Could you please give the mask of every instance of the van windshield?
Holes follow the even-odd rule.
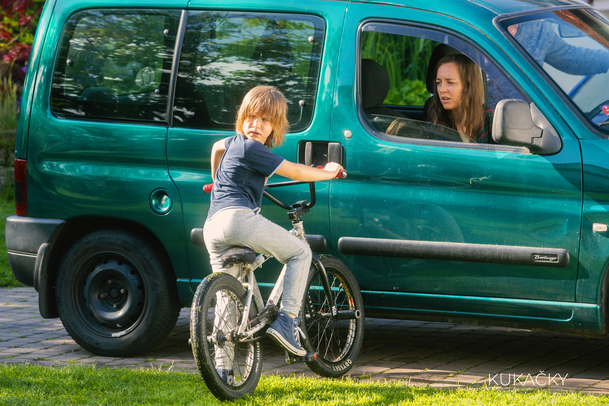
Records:
[[[559,10],[501,21],[502,24],[528,54],[562,90],[588,120],[605,132],[609,133],[609,62],[609,23],[594,9],[578,9],[576,10]]]

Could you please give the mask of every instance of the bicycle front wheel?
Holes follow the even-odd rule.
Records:
[[[307,352],[318,352],[317,358],[307,363],[308,367],[317,374],[326,377],[340,377],[349,371],[352,367],[359,354],[362,344],[364,332],[364,315],[363,302],[358,284],[348,267],[339,259],[329,256],[321,256],[320,259],[326,270],[334,303],[338,311],[344,314],[352,314],[353,318],[339,320],[330,318],[331,311],[328,298],[322,284],[322,277],[320,272],[314,265],[309,276],[302,312],[304,323],[309,341]],[[359,318],[355,318],[355,314],[359,314]]]
[[[230,400],[239,398],[255,390],[262,371],[262,346],[259,340],[243,342],[234,339],[232,334],[241,322],[245,306],[246,292],[241,283],[232,276],[222,273],[214,273],[205,278],[198,287],[194,297],[191,309],[190,335],[193,354],[200,373],[206,385],[215,397],[221,400]],[[253,308],[249,316],[255,315]]]

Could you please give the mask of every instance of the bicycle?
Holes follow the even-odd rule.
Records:
[[[224,273],[214,273],[206,277],[197,288],[191,307],[190,339],[194,357],[201,376],[209,389],[220,400],[236,399],[254,391],[261,375],[263,352],[261,340],[278,314],[278,306],[283,290],[283,270],[265,305],[253,272],[272,256],[255,253],[247,247],[233,247],[222,257],[223,267],[231,265],[241,267],[239,279]],[[308,353],[301,358],[286,352],[286,363],[305,362],[312,371],[323,377],[340,377],[350,370],[358,356],[362,345],[364,329],[364,314],[362,297],[356,280],[347,266],[336,257],[324,255],[319,257],[314,254],[301,311],[301,343]],[[288,205],[271,195],[265,190],[264,195],[276,204],[285,209],[293,225],[291,233],[306,242],[302,218],[315,204],[316,199],[314,182],[310,182],[311,203],[304,200]],[[191,240],[198,245],[204,244],[202,228],[191,230]],[[268,188],[307,183],[291,181],[267,185]],[[231,363],[228,369],[225,365],[228,359]]]

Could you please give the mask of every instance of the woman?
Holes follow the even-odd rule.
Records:
[[[463,142],[491,143],[492,110],[483,111],[484,92],[480,68],[470,59],[462,54],[452,54],[444,57],[438,62],[436,78],[436,91],[432,99],[430,109],[430,121],[453,129],[458,131]]]

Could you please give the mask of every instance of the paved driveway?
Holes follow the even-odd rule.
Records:
[[[449,387],[489,385],[494,387],[533,388],[551,387],[557,390],[582,390],[587,393],[609,394],[609,340],[585,339],[561,335],[494,327],[489,328],[443,323],[381,319],[367,319],[364,346],[357,362],[351,372],[352,378],[363,380],[399,380],[409,385],[440,387]],[[156,350],[140,357],[128,358],[98,357],[82,349],[68,336],[59,319],[44,320],[38,313],[37,294],[33,288],[0,289],[0,363],[25,363],[45,365],[83,364],[122,368],[166,368],[176,371],[197,372],[188,342],[189,330],[189,309],[183,309],[175,329],[167,340]],[[282,351],[269,340],[265,344],[264,374],[296,374],[313,375],[304,364],[286,365]]]

